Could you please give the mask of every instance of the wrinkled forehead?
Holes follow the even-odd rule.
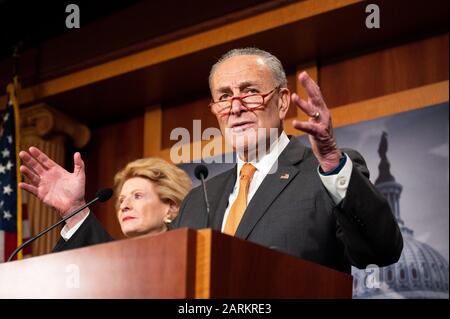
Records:
[[[240,88],[244,85],[252,84],[264,88],[269,88],[274,86],[275,80],[271,71],[262,57],[251,55],[244,55],[242,56],[237,56],[227,59],[217,66],[212,78],[212,88],[213,92],[222,91],[227,88],[229,89]]]

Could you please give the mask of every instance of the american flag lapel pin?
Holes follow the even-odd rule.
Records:
[[[290,174],[286,173],[282,175],[281,174],[280,179],[285,180],[289,179],[289,175]]]

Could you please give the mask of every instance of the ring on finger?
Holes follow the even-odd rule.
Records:
[[[316,120],[318,120],[320,116],[320,112],[318,111],[317,111],[310,117]]]

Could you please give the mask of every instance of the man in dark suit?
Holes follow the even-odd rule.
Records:
[[[217,119],[225,139],[238,154],[238,163],[233,169],[207,181],[211,205],[211,228],[342,271],[350,272],[350,264],[362,268],[370,264],[383,266],[396,262],[400,256],[403,245],[402,237],[388,203],[369,181],[369,174],[363,159],[356,151],[339,149],[333,135],[330,113],[315,82],[304,71],[298,78],[310,97],[306,102],[288,91],[285,73],[279,60],[268,52],[256,49],[237,49],[229,52],[213,66],[210,76],[210,85],[213,101],[210,106]],[[32,193],[49,205],[57,208],[62,216],[83,204],[85,183],[84,164],[78,152],[74,154],[74,173],[67,172],[36,148],[30,148],[30,153],[20,152],[20,158],[27,164],[19,169],[32,183],[20,183],[22,188]],[[107,241],[111,239],[92,214],[85,211],[67,221],[62,240],[55,246],[55,251],[75,248]],[[182,203],[178,217],[171,227],[205,228],[206,210],[200,187],[190,192]],[[310,117],[308,122],[294,121],[294,127],[309,134],[311,150],[284,133],[282,125],[291,101]]]
[[[381,267],[394,263],[399,259],[403,245],[402,236],[388,203],[369,181],[369,173],[362,157],[356,151],[339,149],[333,135],[330,113],[323,99],[319,88],[305,71],[298,78],[310,97],[306,101],[289,92],[284,71],[279,60],[268,52],[251,48],[233,50],[224,55],[213,67],[210,74],[210,87],[213,100],[209,107],[216,116],[223,135],[238,155],[238,163],[234,168],[206,181],[211,209],[211,227],[229,234],[309,260],[345,272],[350,272],[350,265],[363,268],[370,264],[376,264]],[[206,227],[206,209],[201,188],[196,188],[189,193],[182,204],[178,217],[171,228],[183,227],[198,228]],[[296,138],[287,136],[283,130],[283,122],[291,101],[310,117],[308,122],[294,121],[294,127],[308,134],[312,149],[305,147]]]

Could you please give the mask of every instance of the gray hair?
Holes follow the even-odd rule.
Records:
[[[254,55],[262,58],[265,63],[270,69],[277,85],[283,88],[287,88],[287,79],[282,65],[279,59],[270,53],[266,51],[256,48],[249,47],[245,48],[232,49],[220,57],[218,61],[213,65],[210,71],[209,78],[209,86],[212,93],[212,78],[218,66],[226,60],[233,57],[237,56],[250,55]]]

